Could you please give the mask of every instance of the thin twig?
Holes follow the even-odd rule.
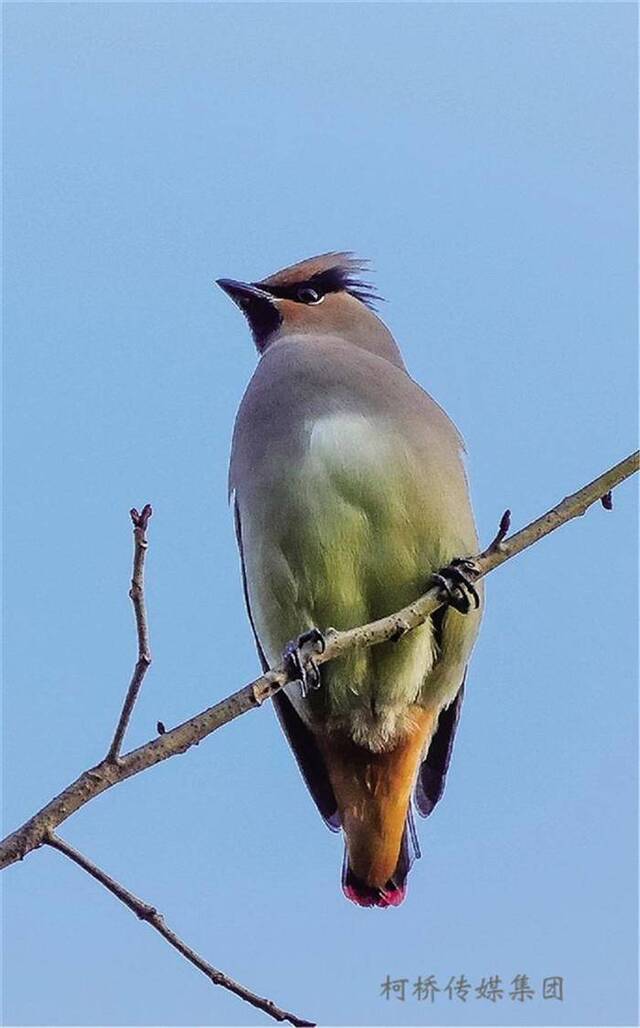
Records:
[[[508,508],[502,515],[496,535],[487,548],[487,552],[500,551],[504,540],[508,534],[511,524],[511,512]]]
[[[186,944],[166,925],[163,915],[152,906],[137,897],[82,854],[54,833],[50,832],[44,839],[45,843],[62,853],[82,868],[104,886],[142,920],[148,923],[165,938],[167,942],[210,979],[213,984],[223,987],[280,1022],[286,1021],[299,1028],[313,1028],[314,1022],[302,1019],[291,1013],[280,1008],[271,1000],[257,995],[210,964]]]
[[[5,868],[44,843],[46,835],[93,798],[118,783],[190,748],[225,724],[268,700],[291,679],[288,669],[281,663],[235,693],[180,725],[120,757],[117,763],[104,760],[84,773],[0,844],[0,869]],[[638,470],[640,454],[636,452],[560,503],[525,528],[497,544],[495,539],[487,549],[473,559],[474,577],[478,579],[570,520],[581,515],[602,496]],[[326,649],[321,653],[307,652],[320,664],[336,658],[355,648],[362,648],[385,642],[397,636],[400,624],[403,632],[411,630],[424,622],[446,599],[440,585],[432,585],[422,596],[405,608],[375,622],[344,631],[326,630]]]
[[[140,512],[135,508],[131,508],[130,515],[133,524],[134,546],[133,571],[129,593],[134,609],[138,647],[138,656],[113,738],[106,759],[109,763],[117,762],[125,734],[146,673],[152,661],[144,591],[144,567],[148,545],[146,534],[149,520],[152,515],[152,507],[147,503]]]

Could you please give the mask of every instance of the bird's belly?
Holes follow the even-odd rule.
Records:
[[[241,514],[249,600],[257,635],[270,663],[277,662],[286,643],[310,626],[348,628],[389,614],[412,601],[423,590],[428,574],[442,563],[442,547],[447,528],[423,484],[425,477],[414,473],[411,449],[359,416],[341,416],[315,423],[303,461],[278,479],[278,488],[265,489],[260,502]],[[436,654],[432,623],[428,622],[399,641],[353,652],[322,668],[323,688],[303,703],[295,686],[289,688],[291,699],[308,722],[318,715],[372,748],[384,749],[411,722],[410,708],[419,699]]]

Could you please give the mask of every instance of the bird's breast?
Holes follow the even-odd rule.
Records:
[[[271,456],[273,471],[269,476],[272,488],[263,488],[242,517],[249,600],[257,633],[269,661],[277,661],[286,642],[310,626],[347,628],[379,618],[411,602],[422,590],[439,544],[438,531],[430,512],[428,490],[423,490],[412,447],[389,426],[360,414],[345,412],[305,424],[304,445]],[[393,737],[418,694],[436,654],[430,623],[399,643],[354,652],[325,668],[324,702],[335,719],[349,720],[354,735],[360,717],[362,737],[367,739],[373,715],[386,737]]]

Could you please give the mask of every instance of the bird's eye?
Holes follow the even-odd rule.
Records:
[[[301,302],[309,305],[312,304],[319,304],[325,297],[317,292],[317,291],[310,287],[302,287],[297,290],[297,299]]]

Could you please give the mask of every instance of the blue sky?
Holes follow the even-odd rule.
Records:
[[[220,276],[256,278],[313,253],[345,248],[372,259],[384,311],[414,377],[446,408],[464,434],[480,534],[488,541],[506,505],[518,527],[634,449],[636,436],[635,177],[636,10],[632,4],[7,4],[5,5],[6,283],[6,646],[4,812],[8,831],[104,753],[135,657],[128,591],[130,560],[129,506],[153,503],[147,591],[154,659],[127,742],[134,746],[249,681],[258,667],[244,610],[225,485],[233,415],[256,361],[246,325],[212,280]],[[613,514],[598,507],[492,575],[445,799],[420,830],[423,851],[403,907],[388,912],[355,909],[339,893],[340,845],[317,818],[271,710],[249,714],[186,755],[137,777],[97,800],[61,828],[62,835],[165,914],[168,923],[215,965],[296,1012],[329,1024],[621,1025],[636,1022],[637,710],[636,486],[629,482],[615,494]],[[266,1018],[209,983],[88,877],[57,853],[41,851],[4,873],[4,1018],[10,1024],[263,1024]],[[435,975],[442,990],[452,976],[512,978],[527,973],[537,993],[531,1001],[383,999],[383,979]],[[540,999],[542,977],[564,976],[564,1002]]]

